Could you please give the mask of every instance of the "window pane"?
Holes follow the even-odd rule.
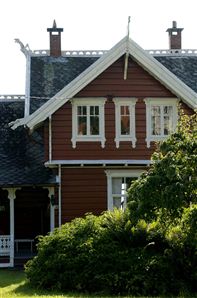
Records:
[[[117,208],[121,208],[121,197],[114,197],[113,200],[113,207]]]
[[[121,116],[121,135],[129,135],[130,133],[130,117],[128,116]]]
[[[151,111],[151,134],[154,135],[160,135],[161,133],[161,110],[160,106],[152,106]]]
[[[121,135],[129,135],[130,133],[130,107],[128,106],[121,106],[120,109],[120,114],[121,120],[120,118],[121,124]]]
[[[98,117],[99,113],[99,106],[90,106],[90,115],[97,115]]]
[[[173,128],[173,120],[172,122],[173,114],[173,110],[172,106],[165,106],[164,109],[164,135],[168,135],[172,132]]]
[[[90,135],[99,135],[99,117],[97,116],[91,116],[90,119]]]
[[[78,116],[78,135],[87,135],[87,118],[86,116],[82,117],[84,116]]]
[[[77,114],[81,116],[83,115],[87,115],[87,107],[85,106],[78,106],[77,109]]]
[[[122,182],[122,178],[112,178],[112,193],[115,194],[121,194]]]
[[[129,106],[123,106],[119,107],[121,108],[121,115],[126,116],[126,115],[130,115],[130,110]]]

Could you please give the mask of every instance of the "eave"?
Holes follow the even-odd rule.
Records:
[[[36,111],[32,114],[22,119],[17,119],[13,124],[12,129],[16,129],[17,127],[22,125],[26,126],[31,130],[35,129],[39,125],[55,112],[63,105],[96,78],[100,74],[104,71],[123,55],[128,51],[130,56],[142,67],[158,80],[176,96],[184,102],[193,109],[197,109],[197,94],[189,87],[185,84],[172,73],[153,57],[148,53],[144,50],[131,39],[128,42],[127,35],[109,51],[100,58],[77,77]]]
[[[78,167],[97,166],[101,167],[114,166],[122,166],[126,167],[131,166],[148,166],[153,163],[152,162],[151,160],[131,160],[125,159],[127,160],[54,160],[45,162],[45,166],[52,168],[60,166],[58,165],[69,167],[74,167],[72,166]]]

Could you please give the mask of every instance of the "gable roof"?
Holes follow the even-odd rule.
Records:
[[[32,114],[22,119],[17,119],[12,127],[14,129],[19,126],[24,125],[28,127],[32,130],[56,111],[70,99],[72,98],[99,75],[123,55],[127,53],[142,67],[165,86],[174,94],[189,106],[194,109],[197,108],[197,94],[188,86],[158,61],[132,40],[127,38],[127,35],[109,51],[92,64],[73,80]]]

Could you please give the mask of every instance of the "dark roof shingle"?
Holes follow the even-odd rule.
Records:
[[[196,92],[197,92],[197,56],[156,56],[155,58],[168,69],[174,74],[187,85]]]
[[[53,96],[63,88],[86,69],[99,58],[97,57],[58,57],[44,56],[36,57],[32,56],[31,59],[31,84],[30,88],[31,92],[30,94],[31,98],[31,102],[30,111],[32,113]]]
[[[42,133],[38,131],[30,136],[22,126],[14,131],[9,127],[9,123],[15,119],[23,117],[24,109],[24,102],[15,102],[1,102],[0,105],[0,185],[4,187],[14,185],[14,186],[21,185],[45,185],[50,184],[55,182],[54,178],[50,170],[45,168],[44,163],[44,149],[42,137]]]

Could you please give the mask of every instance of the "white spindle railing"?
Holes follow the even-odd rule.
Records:
[[[10,261],[9,263],[5,263],[0,261],[0,268],[3,267],[13,267],[13,254],[14,246],[13,237],[10,235],[0,235],[0,257],[9,257]]]
[[[10,235],[2,235],[4,236],[0,236],[0,256],[6,256],[10,255],[11,242],[11,238]]]

